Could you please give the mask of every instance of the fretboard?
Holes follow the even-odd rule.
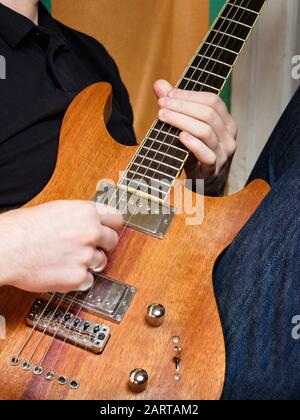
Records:
[[[221,11],[208,34],[178,82],[177,87],[184,90],[212,92],[219,95],[232,71],[235,64],[252,31],[267,0],[229,0]],[[119,187],[135,193],[149,196],[155,200],[164,201],[168,195],[177,178],[180,176],[189,155],[188,151],[179,140],[180,131],[168,124],[155,120],[118,184]]]

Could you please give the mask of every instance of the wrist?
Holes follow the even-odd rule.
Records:
[[[192,180],[193,189],[196,193],[196,181],[200,179],[204,181],[204,195],[209,196],[215,197],[219,197],[224,196],[225,189],[231,164],[229,163],[216,175],[206,178],[202,174],[198,163],[186,167],[186,173],[187,179]]]

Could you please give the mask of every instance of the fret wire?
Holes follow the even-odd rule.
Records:
[[[153,161],[153,159],[143,156],[145,157],[139,156],[136,157],[135,162],[138,165],[142,163],[146,164],[151,169],[156,171],[159,168],[160,164],[160,163]],[[176,176],[178,169],[170,166],[163,163],[163,168],[162,166],[161,171],[168,175],[172,177]],[[141,162],[138,161],[141,160]]]
[[[156,173],[163,175],[164,177],[173,179],[173,177],[172,176],[161,171],[152,169],[142,164],[134,163],[134,161],[131,165],[131,166],[136,165],[134,166],[138,166],[138,168],[143,168],[147,170],[149,169],[154,172],[158,172]],[[136,172],[137,174],[137,171]]]
[[[258,15],[259,15],[259,13],[255,11],[245,7],[239,5],[233,4],[230,2],[227,4],[241,9],[255,14]]]
[[[257,14],[256,19],[253,23],[252,28],[251,26],[251,30],[254,25],[255,25],[256,21],[258,18],[260,14],[265,3],[265,1],[262,1],[260,5],[260,13]],[[243,42],[243,44],[242,49],[248,39],[250,35],[250,32],[252,31],[248,31],[248,33]],[[232,68],[234,66],[235,62],[232,64]],[[216,32],[215,26],[214,29]],[[238,27],[238,25],[235,26]],[[228,35],[230,35],[229,33]]]
[[[168,132],[169,133],[166,133],[167,136],[170,132],[171,127]],[[179,135],[179,130],[177,131],[178,133]],[[225,64],[227,64],[226,62]],[[225,7],[224,8],[225,10]],[[183,78],[182,79],[183,81]],[[214,88],[213,87],[213,89],[214,89]],[[162,131],[162,130],[161,129],[161,131]],[[151,131],[150,130],[150,132],[151,132]],[[188,156],[188,155],[187,154],[187,156]]]
[[[221,18],[222,16],[223,20],[221,23],[221,29],[224,26],[225,22],[223,14],[228,6],[229,5],[225,4],[224,8],[220,16]],[[231,70],[232,66],[225,62],[220,60],[216,60],[218,62],[220,62],[220,63],[230,67]],[[213,25],[212,30],[214,30],[214,32],[218,34],[218,32],[215,28],[215,25]],[[202,55],[207,57],[209,59],[211,57],[208,57],[204,54],[208,51],[208,48],[203,55],[203,52]],[[215,23],[220,22],[220,19],[218,19]],[[200,53],[203,48],[203,45],[200,49]],[[205,44],[205,40],[203,44],[204,46]],[[228,12],[229,15],[230,11],[230,9]],[[211,33],[210,33],[207,38],[209,37]],[[215,60],[214,58],[212,57],[213,60]]]
[[[226,77],[221,76],[215,73],[205,70],[200,70],[199,68],[192,66],[190,66],[190,68],[196,70],[204,72],[221,79],[226,80]]]
[[[223,20],[222,23],[226,22],[227,26],[226,27],[226,33],[231,36],[231,35],[235,35],[240,37],[246,40],[248,36],[251,31],[250,29],[244,26],[240,25],[238,26],[236,25],[232,22],[227,22]],[[216,23],[215,30],[218,31],[219,31],[220,28],[222,28],[221,21]]]
[[[217,92],[219,91],[215,89],[211,87],[211,88]],[[165,134],[169,134],[170,131],[170,129],[168,133]],[[183,78],[182,79],[183,81]],[[161,131],[162,131],[162,130],[161,129]],[[179,131],[178,132],[179,134]]]
[[[227,8],[228,14],[227,12],[227,16],[228,16],[233,8],[231,6],[231,9],[229,5],[229,8],[227,3],[226,5],[225,5],[220,17],[221,19],[222,17],[223,21],[221,25],[221,30],[223,25],[222,25],[225,21],[226,17],[223,16],[223,12],[224,14]],[[210,50],[208,48],[205,53],[206,53]],[[220,57],[222,53],[220,52],[219,58]],[[221,20],[219,18],[217,22]],[[209,34],[207,38],[209,38],[210,34]],[[222,39],[224,37],[221,37],[221,41]],[[216,29],[215,32],[218,32]],[[215,26],[214,24],[213,29]],[[234,64],[233,62],[232,66]],[[204,43],[205,44],[206,40]],[[236,57],[237,58],[238,54]],[[233,17],[235,17],[234,15]],[[226,64],[225,62],[224,64]]]
[[[180,162],[181,163],[185,162],[181,159],[177,157],[172,156],[160,151],[158,151],[156,152],[164,155],[168,157],[169,158],[174,159]],[[146,146],[143,146],[143,148],[148,150],[150,151],[154,150]]]
[[[204,84],[206,87],[211,88],[212,91],[216,90],[217,91],[220,89],[226,79],[220,78],[218,77],[202,71],[198,69],[198,70],[190,68],[186,74],[185,78],[191,80]]]
[[[140,185],[140,187],[146,186],[148,188],[146,189],[154,190],[158,192],[163,194],[167,194],[167,192],[163,190],[157,188],[152,185],[150,186],[147,184],[143,184],[142,185],[141,180],[130,180],[126,178],[124,178],[122,182],[130,182],[129,183],[129,185],[126,183],[126,187],[131,188],[133,187],[130,184],[133,183],[137,184],[137,189]],[[124,183],[123,186],[125,186]],[[168,185],[167,187],[169,187]]]
[[[247,11],[245,8],[241,8],[237,5],[230,5],[228,4],[227,8],[231,8],[231,9],[227,16],[228,19],[233,19],[241,23],[246,24],[252,27],[253,23],[256,19],[258,14]]]
[[[250,30],[246,37],[246,39],[241,42],[245,43],[246,41],[250,35]],[[229,65],[230,70],[231,72],[232,66]],[[228,63],[222,63],[226,65]],[[238,29],[238,24],[236,26]],[[218,62],[218,60],[214,60],[217,62]],[[231,20],[234,21],[234,19]],[[252,29],[252,27],[249,28]],[[228,36],[230,35],[229,33]],[[248,26],[247,24],[246,26]],[[255,22],[254,23],[255,25]],[[209,61],[208,62],[209,64]]]
[[[152,181],[155,181],[162,184],[166,186],[169,186],[170,184],[171,183],[167,183],[161,180],[158,180],[154,179],[151,177],[144,174],[143,175],[141,174],[137,174],[138,175],[144,176],[143,177],[148,179]],[[127,174],[133,173],[131,174],[135,175],[136,175],[136,174],[136,173],[130,170],[126,172],[128,173]]]
[[[224,47],[224,49],[239,55],[244,44],[244,40],[238,39],[229,35],[225,33],[221,34],[222,33],[218,33],[214,36],[213,32],[207,39],[206,43],[209,43],[215,45],[213,46],[218,46],[222,39],[226,41],[226,47]],[[212,38],[216,39],[214,40],[214,42]]]
[[[251,9],[256,11],[260,14],[265,3],[265,0],[251,0],[250,3],[246,0],[241,0],[240,2],[241,6],[245,7],[249,9],[251,6]],[[257,11],[256,9],[257,7]]]
[[[197,83],[199,85],[215,90],[216,92],[220,92],[219,91],[218,89],[211,86],[207,84],[194,80],[193,79],[184,77],[183,80],[187,80],[193,83]]]
[[[206,45],[207,47],[205,54],[217,59],[218,60],[224,63],[224,62],[231,66],[232,67],[237,57],[237,54],[234,54],[223,49],[219,47],[209,46],[211,45]]]
[[[235,20],[234,19],[226,18],[221,17],[221,19],[223,19],[227,21],[229,21],[238,25],[241,25],[246,27],[250,29],[252,29],[252,26],[249,25]]]
[[[220,31],[218,31],[214,29],[212,29],[211,32],[216,32],[220,34],[225,35],[229,37],[231,37],[235,39],[243,42],[244,44],[245,40],[246,39],[241,38],[231,34],[229,34],[225,32],[218,30]]]
[[[161,133],[167,135],[169,135],[175,138],[179,141],[180,141],[179,138],[179,136],[172,135],[171,133],[166,131],[162,129],[161,130],[153,129],[153,131],[157,131],[159,135],[159,133]]]
[[[139,158],[140,157],[150,160],[152,162],[159,164],[163,164],[163,165],[175,170],[178,171],[179,168],[176,167],[172,165],[168,164],[164,162],[161,162],[155,159],[156,158],[152,158],[142,155],[143,154],[139,154]],[[158,153],[157,151],[156,153]]]
[[[188,154],[189,152],[185,150],[181,149],[177,147],[172,144],[169,145],[168,143],[168,145],[171,147],[182,152],[183,153]],[[162,145],[166,145],[166,143],[165,143],[161,141],[156,139],[157,140],[152,139],[151,137],[147,137],[146,140],[147,142],[147,140],[151,140],[152,142],[156,142],[162,144]]]
[[[223,65],[225,65],[230,68],[232,68],[232,66],[227,63],[221,61],[210,57],[204,56],[206,55],[201,54],[200,56],[202,56],[202,57],[207,59],[210,60],[214,61]]]
[[[213,88],[213,89],[217,91],[218,93],[219,91],[218,90]],[[236,52],[232,52],[235,54],[236,54]],[[188,79],[186,80],[192,80],[190,79],[192,78]],[[211,86],[208,87],[212,88]],[[232,67],[230,66],[229,66],[230,68]],[[181,79],[184,80],[184,79],[185,78]],[[228,63],[223,63],[226,64]]]
[[[227,51],[234,54],[239,55],[238,53],[227,48],[223,47],[221,47],[212,43],[208,42],[206,42],[206,44],[211,46],[214,47],[219,48],[225,51]]]
[[[231,72],[232,66],[227,63],[222,62],[213,58],[213,61],[229,67],[229,73]],[[243,25],[252,29],[252,27],[246,24],[241,23],[243,22],[238,22],[233,19],[227,19],[231,22],[236,23],[236,26],[240,24],[243,26]],[[168,132],[165,131],[165,135],[169,135],[170,134],[170,130],[172,130],[172,128],[170,125]],[[225,6],[231,5],[229,6],[234,6],[238,8],[238,6],[231,3],[229,3]],[[206,57],[207,61],[207,65],[209,63],[210,65],[210,58]],[[235,51],[229,50],[230,53],[236,54],[238,55]],[[221,17],[225,22],[226,18],[225,19],[222,15],[218,17],[220,18]],[[178,84],[182,82],[184,79],[183,77],[178,83]],[[165,128],[168,126],[164,124],[161,126]],[[251,33],[249,32],[245,41],[248,39],[249,34]],[[214,28],[214,32],[218,33],[219,32],[215,29]],[[244,41],[242,38],[239,38],[243,43]],[[194,60],[196,59],[197,53],[193,59]],[[218,90],[211,86],[209,87],[213,89]],[[156,124],[155,122],[152,128],[154,128]],[[216,46],[216,48],[221,48],[220,46]],[[227,78],[223,78],[225,83],[226,79]],[[238,38],[238,37],[234,35],[233,36],[233,37]],[[179,130],[175,131],[179,134]],[[167,146],[172,147],[172,144]],[[160,165],[163,163],[161,162],[158,164]],[[209,76],[209,72],[205,72],[208,73],[208,78]],[[230,38],[230,34],[226,34],[229,36]],[[150,134],[152,130],[150,128]],[[164,144],[164,141],[160,143]],[[189,80],[193,80],[191,79],[186,79]],[[168,156],[167,154],[164,155]],[[204,54],[203,57],[204,59]],[[198,83],[200,82],[195,82]],[[152,140],[154,139],[149,139]],[[187,155],[188,157],[188,152]]]

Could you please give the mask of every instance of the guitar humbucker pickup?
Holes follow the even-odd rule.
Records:
[[[105,324],[94,323],[78,316],[64,309],[58,308],[55,304],[50,306],[50,303],[42,300],[36,300],[32,306],[27,317],[27,325],[43,333],[74,345],[96,354],[101,354],[103,351],[110,337],[110,328]]]
[[[164,239],[171,224],[176,214],[176,209],[170,206],[157,202],[152,201],[148,198],[138,195],[138,193],[131,193],[123,189],[118,189],[113,185],[106,182],[103,182],[99,184],[97,193],[94,199],[94,201],[100,204],[108,204],[118,209],[123,216],[125,225],[136,230],[160,239]]]

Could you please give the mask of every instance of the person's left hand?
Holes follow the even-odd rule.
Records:
[[[158,103],[160,108],[158,116],[161,121],[169,124],[181,130],[179,139],[193,155],[189,160],[186,168],[187,176],[192,179],[205,179],[206,192],[219,196],[224,188],[233,156],[236,150],[237,125],[229,113],[225,104],[219,96],[211,93],[201,92],[186,91],[174,89],[172,85],[164,80],[158,80],[154,85],[154,91],[158,99]]]

